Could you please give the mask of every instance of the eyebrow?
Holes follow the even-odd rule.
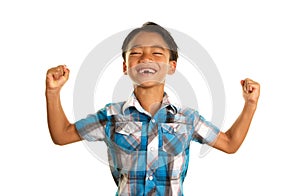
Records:
[[[150,45],[152,46],[147,46],[145,47],[158,48],[163,50],[167,50],[169,49],[160,45]],[[137,45],[132,46],[129,50],[133,49],[134,48],[141,48],[146,46],[140,45],[139,44]]]

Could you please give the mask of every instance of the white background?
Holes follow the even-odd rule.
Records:
[[[111,35],[126,29],[140,26],[147,21],[153,21],[163,26],[184,32],[199,42],[208,52],[216,64],[221,74],[226,92],[226,115],[223,130],[229,128],[240,112],[243,105],[239,81],[248,76],[261,83],[261,96],[258,108],[248,135],[240,150],[236,154],[228,155],[214,149],[202,159],[197,156],[202,145],[193,144],[189,169],[184,185],[184,195],[299,195],[300,168],[299,153],[299,86],[298,71],[296,67],[300,65],[300,17],[299,6],[296,0],[274,1],[259,0],[245,1],[238,0],[220,1],[213,0],[207,1],[163,1],[159,0],[145,1],[113,1],[51,1],[47,2],[37,1],[1,1],[0,6],[0,74],[1,93],[0,112],[1,117],[0,166],[0,195],[115,195],[116,188],[108,167],[91,155],[82,143],[71,144],[63,147],[54,145],[51,140],[47,128],[44,90],[45,86],[45,75],[48,68],[61,64],[68,64],[72,75],[62,91],[62,102],[70,121],[74,121],[72,101],[74,82],[81,64],[88,53],[99,43]]]

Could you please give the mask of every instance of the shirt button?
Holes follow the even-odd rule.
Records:
[[[150,150],[153,151],[156,149],[153,147],[151,147]]]
[[[152,175],[147,178],[151,181],[153,180],[153,176]]]
[[[155,123],[155,119],[152,119],[151,122],[154,123]]]

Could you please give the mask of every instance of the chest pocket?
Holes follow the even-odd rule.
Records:
[[[177,156],[179,154],[183,152],[188,148],[190,139],[189,133],[191,130],[190,125],[181,123],[159,123],[159,128],[162,134],[161,133],[162,145],[162,150],[168,154],[173,156]]]
[[[141,143],[142,123],[143,122],[116,122],[114,125],[113,130],[114,128],[114,142],[117,146],[119,148],[129,153],[131,152],[129,151],[135,151],[139,149]]]

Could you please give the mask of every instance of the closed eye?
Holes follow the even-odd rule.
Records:
[[[132,56],[136,55],[140,55],[142,53],[138,52],[130,52],[131,57]]]

